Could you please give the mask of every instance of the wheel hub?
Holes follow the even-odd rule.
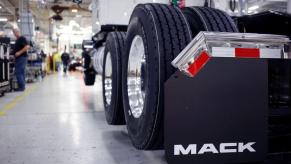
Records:
[[[107,105],[110,105],[112,96],[112,67],[111,54],[109,51],[106,56],[105,71],[104,69],[105,73],[104,85],[105,93],[105,101]]]
[[[145,89],[144,85],[145,79],[145,72],[146,66],[145,53],[144,44],[142,39],[141,36],[137,35],[133,40],[131,46],[129,56],[128,64],[127,81],[128,92],[129,102],[131,113],[132,114],[134,118],[138,118],[142,115],[144,107],[145,93]]]

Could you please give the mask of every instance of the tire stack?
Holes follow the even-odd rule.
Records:
[[[10,39],[8,38],[3,38],[5,37],[1,38],[0,39],[0,95],[4,96],[5,92],[6,92],[9,90],[10,84],[9,86],[10,74],[9,58],[10,48]]]
[[[109,124],[121,124],[126,122],[129,136],[134,146],[138,149],[145,149],[147,150],[163,148],[163,143],[164,101],[164,82],[177,70],[170,64],[174,59],[200,31],[237,32],[237,28],[233,21],[226,13],[219,10],[206,7],[189,7],[182,10],[177,7],[161,4],[139,4],[133,11],[128,28],[127,33],[116,32],[110,33],[107,39],[105,48],[103,68],[103,94],[106,118]]]

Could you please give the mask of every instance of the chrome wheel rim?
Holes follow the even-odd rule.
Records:
[[[145,93],[144,83],[145,79],[144,75],[145,71],[145,67],[146,65],[144,44],[142,39],[141,36],[137,35],[133,40],[131,45],[128,62],[127,82],[128,94],[130,110],[130,114],[132,114],[134,118],[138,118],[142,115],[144,107]]]
[[[105,101],[107,105],[110,105],[112,97],[112,65],[111,54],[109,51],[106,56],[105,71],[104,69],[105,73],[104,85],[105,95]]]

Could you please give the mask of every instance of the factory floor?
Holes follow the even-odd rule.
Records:
[[[103,108],[101,90],[101,78],[97,75],[95,86],[91,87],[86,87],[83,83],[82,75],[79,73],[72,73],[69,75],[55,74],[47,76],[43,81],[28,85],[25,92],[6,93],[5,97],[0,97],[0,163],[3,164],[162,164],[166,163],[164,157],[164,151],[141,151],[134,149],[127,135],[126,126],[110,126],[106,124]]]

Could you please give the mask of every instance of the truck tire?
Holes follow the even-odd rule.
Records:
[[[171,62],[183,49],[191,40],[191,32],[186,19],[179,8],[161,4],[140,4],[133,11],[128,28],[122,65],[123,65],[122,79],[123,97],[123,102],[128,133],[134,146],[138,149],[144,149],[148,150],[159,149],[163,147],[163,116],[164,106],[163,102],[164,92],[164,82],[174,73],[175,69],[171,66]]]
[[[236,25],[230,16],[226,13],[220,10],[207,7],[198,7],[194,6],[196,7],[187,7],[183,9],[183,13],[187,19],[191,29],[193,39],[200,31],[207,31],[226,32],[238,32],[238,29]]]
[[[125,123],[123,106],[122,99],[121,74],[122,76],[122,65],[121,61],[123,53],[124,48],[125,32],[112,32],[108,34],[105,47],[104,53],[103,68],[102,79],[103,95],[103,99],[105,111],[106,119],[107,123],[111,125],[121,125]]]

